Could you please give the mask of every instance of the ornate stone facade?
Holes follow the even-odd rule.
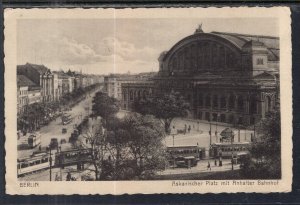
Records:
[[[232,124],[241,124],[248,125],[265,116],[267,112],[272,110],[278,101],[279,81],[279,40],[277,37],[246,35],[242,34],[224,33],[217,32],[205,33],[199,27],[194,34],[183,39],[177,43],[168,51],[163,52],[159,57],[159,71],[156,77],[153,78],[153,84],[147,86],[153,89],[153,94],[164,92],[179,91],[184,95],[192,107],[191,114],[194,118],[205,120],[224,122]],[[135,93],[142,88],[145,90],[145,86],[135,84],[129,85],[125,88]],[[123,94],[124,103],[131,96]]]

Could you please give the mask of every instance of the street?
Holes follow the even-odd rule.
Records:
[[[209,134],[210,126],[209,122],[200,121],[188,119],[177,118],[172,121],[171,128],[172,128],[171,133],[174,133],[174,146],[182,146],[197,145],[197,142],[200,147],[209,148],[210,144],[210,136]],[[224,129],[228,127],[228,126],[218,124],[217,127],[214,121],[211,125],[211,143],[219,142],[220,138],[220,134]],[[240,138],[240,142],[251,142],[251,133],[253,133],[253,130],[244,130],[240,129],[240,137],[238,135],[238,129],[234,134],[234,142],[238,142]],[[177,129],[183,130],[185,127],[185,125],[192,127],[190,133],[182,134],[175,134]],[[165,142],[166,146],[173,146],[173,134],[166,137]],[[217,129],[218,133],[216,138],[215,133]],[[172,127],[175,126],[175,129]]]
[[[61,139],[65,139],[67,143],[70,136],[74,129],[74,126],[80,124],[81,121],[87,116],[91,113],[92,104],[92,100],[94,95],[97,91],[96,91],[91,94],[92,95],[87,95],[86,99],[85,99],[76,105],[72,108],[72,111],[66,112],[71,115],[72,121],[72,122],[67,125],[62,125],[62,122],[60,117],[59,117],[52,121],[47,125],[43,127],[38,131],[41,135],[41,144],[42,148],[46,147],[50,144],[51,138],[57,138],[59,143]],[[38,146],[33,149],[18,149],[18,158],[22,158],[30,156],[33,152],[33,151],[37,151],[39,148]],[[20,146],[25,145],[29,142],[27,142],[28,135],[24,137],[21,137],[18,141],[18,147],[22,147]],[[62,132],[62,128],[66,128],[67,129],[67,133],[63,134]],[[90,108],[88,109],[85,108]]]

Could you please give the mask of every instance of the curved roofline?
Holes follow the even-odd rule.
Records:
[[[212,36],[223,40],[228,42],[232,45],[239,50],[240,50],[243,48],[241,47],[231,40],[226,38],[223,36],[213,33],[197,33],[190,35],[180,40],[170,48],[164,57],[163,60],[165,60],[175,48],[183,42],[189,39],[190,39],[194,38],[198,36],[205,35]],[[242,42],[243,40],[246,44],[247,41],[243,39]],[[240,38],[239,40],[241,40]]]
[[[280,39],[279,37],[275,36],[262,35],[252,34],[254,35],[250,34],[244,34],[238,33],[222,32],[213,31],[210,33],[221,34],[231,35],[238,36],[252,37],[261,38],[265,38],[276,39]]]

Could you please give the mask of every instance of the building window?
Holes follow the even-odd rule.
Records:
[[[249,106],[250,110],[250,114],[257,114],[257,103],[255,98],[253,96],[250,101],[250,108]]]
[[[205,106],[210,107],[211,105],[211,99],[210,95],[207,95],[205,99]]]
[[[130,91],[130,99],[132,102],[133,98],[133,91]]]
[[[241,96],[239,96],[238,99],[238,109],[239,111],[243,111],[244,105],[243,97]]]
[[[190,103],[191,99],[191,95],[189,93],[187,96],[187,99]]]
[[[261,58],[257,58],[256,63],[258,65],[263,65],[264,63],[263,59]]]
[[[234,119],[235,121],[234,115],[229,115],[229,120],[228,118],[229,123],[234,124]]]
[[[202,94],[198,94],[198,104],[199,106],[203,106],[203,95]]]
[[[220,102],[220,106],[222,109],[226,108],[226,97],[225,96],[221,96]]]
[[[198,113],[198,119],[202,119],[202,112],[200,110]]]
[[[128,100],[127,99],[127,94],[125,90],[123,96],[124,97],[124,101]]]
[[[234,95],[230,95],[229,100],[229,106],[228,104],[229,109],[234,109],[235,103],[235,96]]]
[[[207,112],[205,114],[205,120],[210,121],[210,114],[211,113]]]
[[[225,114],[221,114],[220,119],[221,122],[225,122],[226,121],[226,117]]]
[[[271,104],[271,100],[270,96],[266,96],[265,105],[265,110],[266,112],[270,112],[272,109]]]
[[[218,108],[218,96],[216,95],[214,95],[213,100],[213,106],[214,108]]]
[[[147,91],[145,89],[143,92],[143,98],[146,98],[147,94]]]

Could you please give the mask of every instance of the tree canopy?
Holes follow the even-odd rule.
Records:
[[[105,93],[101,92],[97,92],[93,100],[93,105],[92,107],[93,115],[97,116],[101,116],[102,118],[106,119],[110,116],[115,114],[119,111],[120,107],[118,100],[112,97],[110,97]]]
[[[94,130],[87,133],[85,137],[88,141],[88,147],[92,148],[91,157],[91,162],[94,166],[94,171],[96,174],[96,180],[121,180],[144,179],[150,179],[158,171],[164,169],[165,165],[165,150],[162,142],[163,136],[163,129],[160,122],[152,116],[145,116],[135,113],[122,119],[116,118],[111,116],[107,121],[106,126],[106,131],[104,132]]]
[[[280,113],[279,109],[268,113],[265,119],[261,120],[261,122],[257,124],[257,139],[253,143],[252,147],[250,151],[251,155],[248,159],[246,159],[241,171],[246,177],[251,178],[266,178],[275,179],[281,177],[281,134],[280,117]]]
[[[180,93],[176,92],[170,92],[172,93],[167,93],[159,95],[141,99],[141,100],[135,102],[134,106],[136,111],[144,115],[147,114],[153,115],[159,119],[162,119],[164,123],[165,129],[165,130],[168,134],[170,130],[170,125],[173,119],[177,117],[186,117],[190,108],[189,104]]]

